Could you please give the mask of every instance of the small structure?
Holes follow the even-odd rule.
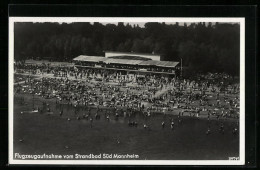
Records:
[[[129,52],[123,52],[109,51],[105,51],[105,57],[108,58],[118,56],[125,57],[123,56],[127,57],[130,56],[135,57],[139,57],[152,60],[159,61],[161,60],[161,56],[158,54],[141,53]]]

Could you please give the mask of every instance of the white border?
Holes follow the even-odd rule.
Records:
[[[137,17],[133,18],[97,17],[32,17],[9,17],[9,71],[8,69],[9,77],[9,104],[8,102],[9,112],[8,118],[9,124],[9,164],[32,164],[39,165],[43,164],[58,165],[62,164],[63,165],[244,165],[245,163],[245,18],[171,18],[167,17],[161,18],[145,18]],[[240,160],[174,160],[14,160],[13,157],[13,79],[14,43],[14,22],[136,22],[202,22],[229,22],[240,22],[240,129],[240,147],[239,145]]]

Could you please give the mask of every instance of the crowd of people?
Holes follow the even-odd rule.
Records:
[[[105,117],[108,121],[112,113],[115,117],[124,116],[130,116],[136,114],[140,114],[145,117],[149,117],[155,113],[161,113],[165,115],[170,114],[174,114],[178,115],[178,122],[183,121],[180,117],[185,116],[198,117],[196,118],[204,117],[209,120],[214,119],[239,119],[239,84],[234,82],[232,78],[225,74],[209,74],[190,79],[183,79],[161,75],[153,75],[149,74],[141,76],[137,73],[126,74],[120,71],[88,68],[60,67],[52,67],[49,65],[21,65],[15,66],[15,74],[25,76],[23,83],[14,85],[15,94],[20,93],[27,93],[40,96],[46,99],[53,99],[57,105],[72,105],[75,109],[75,114],[77,114],[77,108],[81,107],[92,108],[96,108],[97,112],[95,116],[96,120],[100,116],[97,111],[105,110]],[[86,118],[90,118],[93,122],[93,118],[88,113],[77,119]],[[134,121],[128,121],[129,126],[137,126],[138,123]],[[171,122],[171,129],[175,128],[173,119]],[[149,129],[148,125],[144,124],[144,129]],[[162,127],[165,127],[165,122],[162,122]],[[60,115],[64,112],[61,108]],[[50,111],[50,108],[46,111]]]

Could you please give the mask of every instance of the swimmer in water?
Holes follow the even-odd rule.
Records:
[[[172,120],[171,124],[171,128],[173,131],[174,127],[174,122]]]
[[[108,122],[110,119],[109,115],[108,114],[106,118]]]
[[[163,121],[161,124],[163,129],[165,126],[165,122]]]
[[[235,136],[236,135],[238,131],[239,130],[235,127],[232,132]]]
[[[92,129],[93,119],[91,116],[90,120],[90,124],[91,122],[90,126]]]
[[[208,128],[206,132],[206,135],[208,135],[212,132],[211,131],[209,127]]]
[[[115,118],[117,121],[119,116],[119,115],[116,111]]]
[[[60,116],[64,115],[63,114],[63,110],[60,111]]]

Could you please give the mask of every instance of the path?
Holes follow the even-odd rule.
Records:
[[[165,85],[162,89],[162,90],[157,91],[153,97],[154,98],[156,98],[165,93],[170,89],[171,89],[170,86],[166,86],[165,88]]]
[[[156,98],[167,92],[170,88],[171,90],[171,86],[166,86],[165,88],[165,85],[162,89],[162,90],[157,91],[153,97],[151,98]],[[150,107],[152,104],[148,102],[142,102],[142,104],[146,107]]]

